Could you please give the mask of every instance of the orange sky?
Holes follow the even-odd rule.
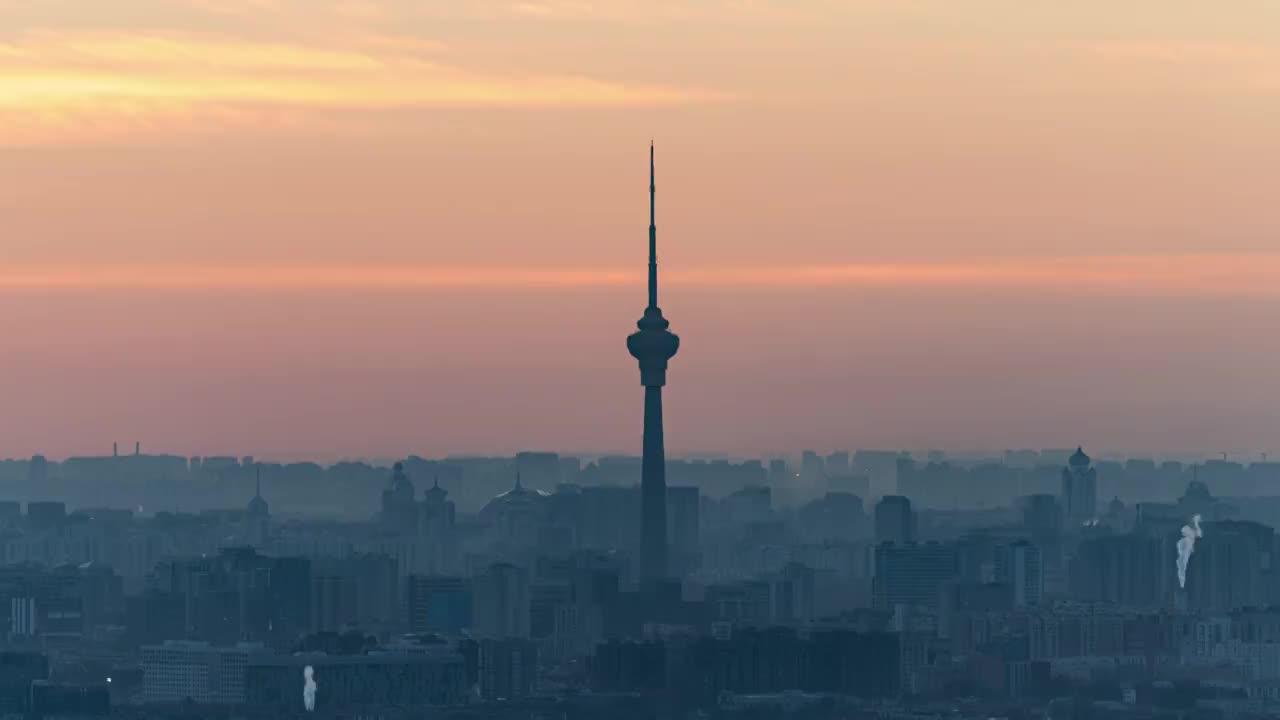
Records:
[[[0,0],[0,397],[0,455],[90,453],[133,438],[156,450],[340,456],[539,448],[629,451],[638,449],[639,381],[621,342],[642,308],[647,141],[658,140],[659,231],[667,313],[686,342],[671,371],[672,448],[746,453],[855,445],[970,447],[1087,443],[1104,449],[1269,451],[1280,422],[1280,383],[1273,382],[1280,269],[1274,189],[1280,185],[1280,4],[1246,0],[1227,13],[1195,0],[1047,3],[1006,0],[599,0],[108,0]]]

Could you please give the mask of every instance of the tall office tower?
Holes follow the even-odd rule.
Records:
[[[678,577],[697,569],[700,562],[700,515],[701,495],[697,487],[681,486],[668,487],[667,498],[668,532],[669,548],[673,557],[669,558],[673,576]]]
[[[506,639],[485,639],[480,642],[478,657],[479,689],[481,697],[487,700],[510,700],[527,697],[534,691],[537,668],[538,647],[533,641],[510,638]]]
[[[886,495],[878,503],[875,510],[875,538],[877,543],[891,542],[901,544],[915,541],[915,519],[910,500],[904,496]]]
[[[1055,538],[1061,533],[1063,522],[1063,512],[1057,498],[1050,494],[1033,494],[1022,499],[1023,524],[1029,534],[1037,538]]]
[[[503,563],[498,563],[491,566],[487,572],[472,578],[472,612],[473,634],[477,639],[488,638],[529,638],[530,602],[528,575],[523,568]]]
[[[1062,489],[1063,505],[1067,519],[1076,525],[1096,518],[1097,490],[1097,471],[1091,465],[1091,458],[1078,447],[1076,451],[1069,459],[1067,467],[1062,470]]]
[[[800,470],[800,480],[805,483],[816,483],[823,479],[826,475],[824,459],[814,451],[810,450],[802,451]]]
[[[769,460],[767,480],[770,486],[777,488],[790,481],[790,476],[786,460],[778,458]]]
[[[669,325],[658,305],[657,287],[654,149],[651,144],[650,163],[650,213],[649,242],[648,304],[638,325],[638,330],[627,338],[629,353],[638,361],[645,394],[642,461],[641,536],[641,577],[648,582],[659,582],[667,578],[667,551],[665,457],[662,410],[662,388],[665,384],[668,361],[678,352],[679,338],[668,330]]]
[[[947,582],[958,576],[957,557],[955,546],[930,543],[924,545],[884,543],[876,547],[876,573],[873,583],[873,607],[883,610],[891,610],[898,606],[939,608],[942,598],[942,592]]]
[[[1044,586],[1041,553],[1038,547],[1026,541],[1018,541],[997,548],[995,554],[995,578],[997,583],[1006,587],[1012,599],[1012,607],[1021,608],[1040,605]]]
[[[415,633],[431,632],[454,636],[472,628],[473,598],[471,583],[460,577],[412,575],[406,581],[406,606],[409,630]]]
[[[456,507],[454,502],[447,499],[448,492],[440,487],[437,477],[433,482],[433,486],[425,491],[423,500],[419,507],[418,533],[420,561],[429,574],[444,574],[453,570],[457,563]]]
[[[1228,613],[1242,608],[1267,606],[1274,592],[1267,578],[1269,568],[1273,567],[1272,553],[1275,546],[1275,532],[1270,526],[1244,520],[1228,520],[1209,523],[1204,532],[1204,537],[1197,542],[1189,562],[1186,588],[1190,609],[1211,613]]]

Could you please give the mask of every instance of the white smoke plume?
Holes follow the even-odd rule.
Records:
[[[314,679],[314,670],[311,665],[307,665],[304,669],[304,687],[303,691],[304,707],[307,712],[313,712],[315,708],[317,685]]]
[[[1182,536],[1177,543],[1177,570],[1180,587],[1185,589],[1187,567],[1194,550],[1197,539],[1202,537],[1203,533],[1200,524],[1201,517],[1198,513],[1192,516],[1190,525],[1184,525],[1181,530]]]

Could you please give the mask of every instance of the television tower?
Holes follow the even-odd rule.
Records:
[[[654,146],[650,146],[650,209],[648,287],[648,304],[637,324],[639,330],[628,337],[627,346],[630,353],[638,362],[645,394],[642,463],[641,501],[642,526],[641,549],[641,576],[643,581],[658,582],[667,579],[666,491],[662,404],[662,388],[665,384],[668,361],[676,354],[679,347],[679,338],[668,330],[669,324],[658,305],[657,286]]]

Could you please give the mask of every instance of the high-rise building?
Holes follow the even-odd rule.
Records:
[[[769,460],[767,482],[773,487],[778,487],[790,482],[790,474],[786,460],[778,458]]]
[[[1097,515],[1097,470],[1093,468],[1091,459],[1080,447],[1070,458],[1062,473],[1062,496],[1065,515],[1072,523],[1077,524],[1095,519]]]
[[[470,584],[463,578],[458,577],[411,575],[407,580],[407,596],[406,603],[409,630],[416,633],[432,632],[447,635],[454,635],[472,627],[472,608],[473,598]]]
[[[1136,532],[1123,535],[1113,535],[1090,538],[1080,543],[1069,565],[1069,590],[1073,599],[1092,602],[1105,602],[1128,607],[1161,606],[1176,585],[1173,540],[1172,536]]]
[[[800,471],[801,479],[804,483],[813,483],[818,481],[825,477],[826,473],[826,465],[823,458],[816,451],[810,450],[802,451]]]
[[[1013,607],[1020,608],[1040,605],[1044,588],[1042,559],[1039,547],[1025,541],[1020,541],[997,547],[995,551],[995,581],[1005,587],[1010,594]]]
[[[83,634],[85,628],[83,612],[84,590],[78,572],[51,571],[35,565],[15,565],[0,567],[0,623],[4,623],[5,631],[14,636],[37,638],[59,637],[69,639]]]
[[[537,645],[531,641],[516,639],[484,639],[479,644],[479,687],[481,696],[488,700],[510,700],[529,696],[533,693],[537,664]]]
[[[348,576],[324,574],[315,574],[312,578],[310,615],[313,630],[317,632],[334,632],[339,631],[349,624],[355,624],[358,613],[358,601],[359,587],[354,578]]]
[[[547,640],[555,636],[556,619],[563,609],[573,605],[573,587],[571,582],[557,580],[548,582],[538,582],[530,585],[530,636],[536,640]]]
[[[34,489],[43,485],[47,481],[48,475],[48,460],[42,455],[35,455],[30,460],[28,464],[28,481]]]
[[[457,563],[456,509],[454,503],[447,499],[448,492],[440,487],[437,477],[433,482],[433,486],[425,491],[419,513],[418,528],[420,563],[430,574],[443,574],[454,570]]]
[[[240,640],[263,641],[282,650],[292,646],[298,636],[311,628],[311,562],[306,557],[264,557],[249,547],[224,548],[219,554],[179,560],[170,560],[158,564],[152,580],[154,590],[181,596],[186,639],[203,640],[219,645],[228,645]]]
[[[19,715],[27,708],[31,686],[34,681],[47,680],[50,675],[50,664],[47,656],[37,652],[11,651],[0,651],[0,712],[9,715]]]
[[[507,563],[493,564],[485,573],[472,578],[473,634],[476,638],[528,638],[530,633],[530,601],[528,576],[524,569]]]
[[[58,501],[28,501],[27,506],[27,524],[30,529],[38,531],[54,528],[66,521],[66,503]]]
[[[0,529],[15,528],[22,523],[22,505],[19,501],[11,500],[2,500],[0,503]]]
[[[850,454],[846,451],[837,451],[827,456],[825,460],[825,468],[827,477],[833,477],[847,475],[850,471]]]
[[[1050,494],[1033,494],[1023,499],[1023,524],[1027,531],[1037,538],[1055,538],[1062,531],[1063,517],[1063,512],[1057,498]]]
[[[375,633],[402,626],[403,621],[401,581],[395,558],[384,554],[355,553],[339,557],[315,557],[312,566],[312,626],[314,630],[337,629],[345,625],[353,625],[366,632]]]
[[[642,465],[641,577],[651,583],[664,581],[668,576],[667,557],[665,456],[663,431],[662,388],[665,384],[668,362],[678,351],[679,337],[669,331],[669,324],[658,305],[656,249],[656,228],[654,150],[651,144],[650,161],[650,203],[648,304],[635,332],[627,338],[628,351],[638,362],[645,393]]]
[[[876,547],[876,574],[873,585],[873,604],[878,609],[892,609],[898,606],[937,608],[940,604],[944,586],[957,576],[957,556],[954,546],[931,543],[922,544],[909,543],[904,545],[885,543]]]
[[[915,541],[915,516],[911,506],[911,502],[907,497],[895,495],[885,495],[877,505],[875,512],[875,538],[877,543],[892,543],[903,544]]]
[[[1275,546],[1275,532],[1270,526],[1248,521],[1228,520],[1208,524],[1204,529],[1204,537],[1197,541],[1188,564],[1186,587],[1190,608],[1206,612],[1227,613],[1241,608],[1266,606],[1273,596],[1267,581],[1272,563],[1272,550]]]
[[[698,488],[686,486],[673,486],[667,488],[668,543],[672,555],[673,575],[680,575],[696,569],[699,560],[700,548],[700,512],[701,496]]]

